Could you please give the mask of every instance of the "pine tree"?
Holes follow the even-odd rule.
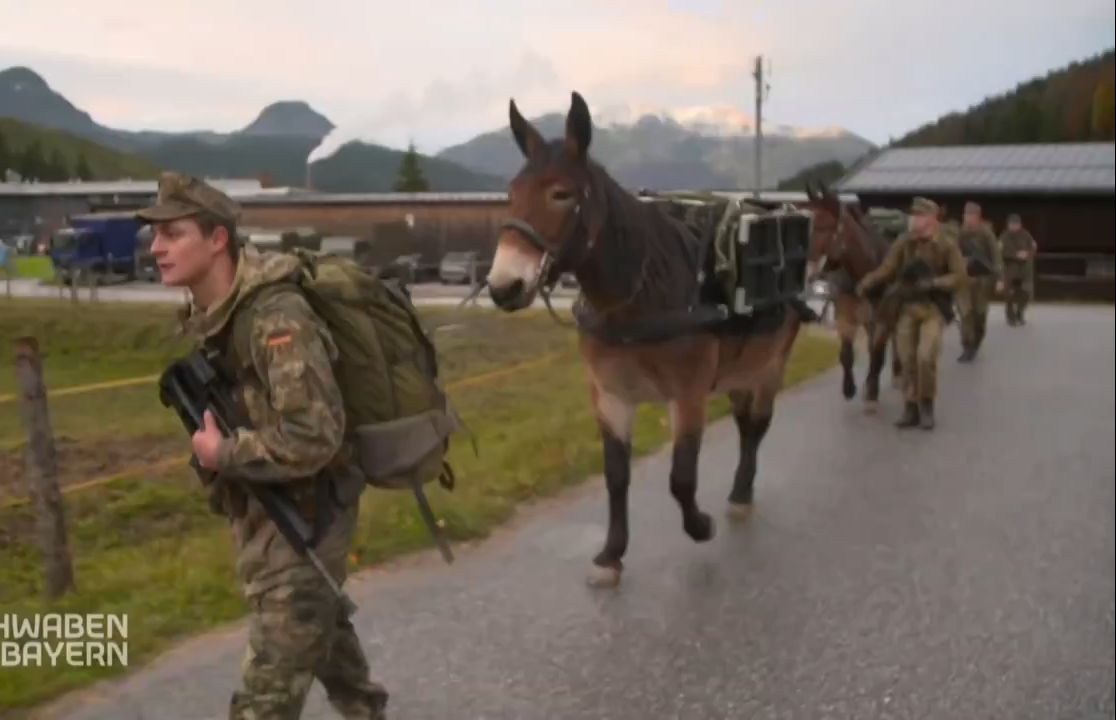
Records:
[[[393,189],[397,192],[424,192],[429,191],[429,185],[422,171],[419,161],[419,157],[413,142],[409,144],[408,149],[402,158],[397,178]]]
[[[1091,134],[1094,139],[1101,140],[1112,140],[1114,136],[1114,115],[1116,100],[1114,96],[1114,85],[1111,79],[1098,84],[1094,92],[1092,101]]]
[[[36,139],[29,143],[24,149],[19,161],[17,170],[25,181],[38,181],[44,179],[47,172],[46,163],[40,141]]]
[[[93,179],[93,173],[84,154],[79,154],[74,173],[79,180],[84,181],[88,181]]]
[[[0,131],[0,182],[3,182],[6,171],[14,165],[14,160],[8,148],[4,135]]]
[[[70,179],[70,169],[65,157],[58,148],[54,148],[51,152],[44,171],[43,179],[53,182],[64,182]]]

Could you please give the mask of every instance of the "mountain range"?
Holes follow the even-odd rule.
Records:
[[[268,106],[250,123],[231,134],[202,130],[190,132],[126,131],[102,125],[59,93],[30,68],[16,67],[0,71],[0,115],[68,133],[142,157],[158,166],[211,177],[258,177],[273,185],[305,186],[308,175],[316,189],[341,192],[390,191],[404,151],[370,143],[349,142],[307,170],[306,157],[335,126],[329,119],[302,101],[281,101]],[[751,119],[731,107],[699,107],[657,112],[638,108],[613,108],[596,117],[592,154],[625,186],[655,189],[713,189],[748,188],[753,184],[754,140]],[[433,191],[501,190],[522,165],[522,158],[506,126],[429,156],[420,156],[420,163]],[[770,186],[812,165],[834,161],[847,165],[874,148],[867,140],[840,129],[815,130],[776,126],[765,131],[763,162],[764,184]],[[543,136],[561,136],[565,116],[555,113],[533,119]]]

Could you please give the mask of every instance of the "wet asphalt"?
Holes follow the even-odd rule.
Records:
[[[973,366],[957,366],[957,327],[950,327],[942,364],[937,431],[897,431],[890,425],[900,410],[897,391],[887,389],[875,417],[842,400],[834,371],[779,396],[772,428],[760,451],[756,511],[743,523],[730,522],[724,513],[738,447],[731,420],[708,428],[701,458],[699,501],[718,521],[717,537],[697,546],[686,537],[668,489],[669,450],[637,463],[633,471],[631,543],[621,588],[595,591],[584,584],[590,561],[603,540],[607,506],[601,479],[532,509],[484,544],[460,551],[456,565],[446,568],[433,552],[353,579],[349,592],[361,607],[355,621],[375,672],[391,691],[391,719],[555,720],[914,718],[1077,720],[1114,716],[1114,434],[1116,430],[1114,315],[1112,307],[1035,306],[1024,328],[1007,328],[994,306],[984,353]],[[187,642],[132,676],[64,699],[42,716],[72,720],[194,720],[223,717],[244,645],[243,625]],[[303,718],[334,717],[316,685]]]

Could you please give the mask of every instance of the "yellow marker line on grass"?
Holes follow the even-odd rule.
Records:
[[[189,463],[190,455],[185,455],[149,463],[123,468],[108,475],[69,485],[60,490],[64,494],[106,484],[121,477],[165,469]],[[545,364],[563,355],[560,351],[547,354],[510,366],[464,378],[446,385],[446,391],[486,384],[494,380],[520,371]],[[28,503],[30,498],[17,498],[0,504],[0,511]],[[137,379],[132,384],[149,378]]]
[[[102,390],[142,384],[157,381],[160,375],[143,376],[63,388],[52,390],[48,389],[48,399],[97,391]],[[19,395],[11,394],[0,395],[0,404],[14,401]]]

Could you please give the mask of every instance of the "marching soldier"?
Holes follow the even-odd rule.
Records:
[[[1033,237],[1023,226],[1019,215],[1014,213],[1008,217],[1007,228],[1000,238],[1000,247],[1003,263],[1003,281],[998,287],[1005,295],[1005,314],[1009,325],[1021,325],[1025,322],[1024,313],[1033,291],[1034,259],[1037,252],[1037,245]]]
[[[896,339],[902,367],[905,402],[904,413],[895,426],[902,428],[918,426],[928,430],[934,428],[934,401],[936,394],[936,376],[943,328],[952,318],[952,294],[965,277],[964,262],[957,245],[940,227],[938,204],[918,196],[911,205],[911,231],[896,240],[882,264],[875,270],[862,278],[856,292],[862,295],[878,284],[899,279],[890,292],[899,293],[902,303],[896,330]]]
[[[345,409],[331,364],[338,351],[325,325],[300,293],[284,288],[265,293],[264,288],[292,272],[284,256],[267,257],[239,246],[236,228],[239,206],[222,192],[200,180],[171,172],[161,176],[156,204],[137,213],[138,218],[153,226],[152,250],[165,285],[190,288],[192,301],[185,329],[202,345],[231,333],[234,317],[247,312],[246,353],[237,364],[236,393],[253,423],[224,438],[207,410],[204,425],[191,439],[199,465],[218,474],[211,486],[211,507],[228,517],[236,548],[236,568],[241,590],[250,607],[248,646],[242,667],[242,686],[230,698],[229,720],[298,719],[313,679],[320,680],[333,707],[347,719],[384,720],[387,690],[372,679],[360,641],[340,602],[311,563],[287,544],[262,504],[225,478],[269,484],[286,495],[321,533],[315,548],[337,585],[345,581],[347,553],[355,531],[360,495],[365,485],[344,438]]]
[[[969,362],[974,359],[985,336],[988,306],[995,285],[1001,274],[1001,260],[996,238],[989,226],[982,218],[981,206],[974,202],[967,202],[964,208],[962,225],[958,236],[959,250],[966,261],[967,279],[958,290],[958,307],[961,312],[961,330],[963,351],[958,362]]]

